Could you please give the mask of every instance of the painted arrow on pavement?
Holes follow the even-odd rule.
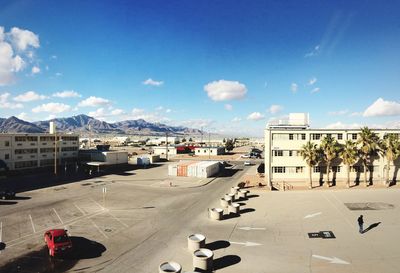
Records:
[[[246,247],[258,246],[262,245],[262,244],[251,242],[245,241],[247,242],[229,242],[232,244],[244,245]]]
[[[318,213],[310,214],[305,216],[304,219],[311,218],[319,215],[323,213],[321,212],[316,212]]]
[[[238,229],[249,231],[252,230],[266,230],[266,228],[259,228],[245,227],[239,227]]]
[[[312,257],[323,260],[326,260],[330,262],[330,263],[339,264],[350,264],[349,262],[342,260],[336,257],[334,257],[332,258],[318,255],[314,255],[313,253]]]

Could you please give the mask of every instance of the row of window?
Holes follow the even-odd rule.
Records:
[[[272,167],[273,174],[274,173],[303,173],[304,167],[301,166],[297,167],[284,167],[278,166],[276,167]]]
[[[290,167],[284,166],[286,167],[280,166],[275,166],[273,167],[272,168],[272,172],[275,173],[303,173],[304,169],[304,167],[300,166],[301,167],[296,167],[288,166]],[[326,173],[326,166],[314,166],[313,168],[313,172],[316,173]],[[363,166],[351,166],[350,170],[351,172],[360,173],[364,170]],[[339,173],[342,171],[342,166],[332,166],[331,169],[332,172]],[[374,171],[374,172],[378,171],[379,167],[377,166],[369,166],[368,169],[370,172]]]
[[[15,136],[15,141],[18,142],[36,142],[38,141],[38,137],[36,136]],[[78,136],[57,136],[56,140],[71,141],[77,141],[79,140]],[[55,137],[53,136],[40,136],[40,141],[54,141]]]
[[[273,156],[277,157],[286,156],[292,157],[293,156],[300,156],[300,151],[296,150],[274,150],[273,152]]]
[[[306,134],[303,133],[299,134],[282,134],[278,133],[276,134],[272,134],[272,139],[275,140],[306,140]],[[335,138],[338,140],[343,140],[343,133],[333,134],[328,133],[328,134],[317,133],[313,133],[311,134],[310,135],[310,139],[313,140],[321,140],[323,137],[328,136]],[[347,139],[356,140],[357,140],[358,133],[351,133],[347,135]]]

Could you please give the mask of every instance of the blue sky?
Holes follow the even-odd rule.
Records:
[[[13,115],[32,121],[83,113],[108,121],[143,118],[149,121],[200,128],[223,134],[248,135],[261,136],[267,122],[285,117],[289,112],[310,112],[312,127],[358,127],[362,125],[385,127],[399,127],[400,105],[400,30],[400,1],[1,1],[0,6],[0,117],[7,117]]]

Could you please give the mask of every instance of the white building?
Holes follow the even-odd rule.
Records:
[[[154,146],[153,148],[152,146],[153,154],[156,155],[166,155],[167,151],[167,147],[165,146]],[[174,146],[168,146],[168,155],[170,156],[177,155],[177,148]]]
[[[195,150],[195,155],[203,156],[214,155],[220,155],[225,154],[225,148],[223,147],[196,147]]]
[[[310,141],[320,146],[321,141],[325,136],[329,135],[336,139],[340,144],[344,144],[346,140],[352,140],[356,142],[361,131],[360,129],[312,129],[308,127],[308,114],[295,120],[300,122],[294,122],[290,120],[286,122],[279,122],[276,124],[270,124],[265,130],[265,177],[267,184],[285,181],[294,185],[306,185],[309,180],[309,168],[300,154],[303,145]],[[333,162],[331,169],[330,180],[339,183],[344,183],[347,178],[346,168],[340,158],[336,158]],[[373,183],[382,182],[385,177],[385,169],[386,161],[381,157],[377,156],[374,159],[370,168],[373,180]],[[312,173],[313,187],[322,184],[326,179],[326,164],[323,162],[312,168]],[[350,178],[352,183],[363,180],[363,167],[361,161],[357,161],[351,168]],[[385,134],[396,134],[400,135],[400,129],[370,129],[374,132],[382,139]],[[400,165],[400,158],[395,162],[395,166],[390,167],[391,172],[390,177],[397,176],[396,170]]]
[[[17,170],[41,167],[54,166],[55,160],[55,148],[54,135],[45,133],[33,133],[31,134],[0,134],[0,160],[3,160],[7,165],[10,170]],[[57,163],[62,165],[77,162],[79,146],[79,135],[63,134],[57,134]]]
[[[167,138],[165,137],[159,137],[157,138],[149,139],[146,144],[147,145],[165,145],[167,141]],[[178,137],[169,136],[168,139],[168,144],[172,144],[173,145],[180,142],[180,138]]]

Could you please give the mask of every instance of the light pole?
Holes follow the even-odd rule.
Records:
[[[209,161],[210,159],[210,152],[211,148],[210,143],[210,132],[209,130],[208,137],[208,149]]]

